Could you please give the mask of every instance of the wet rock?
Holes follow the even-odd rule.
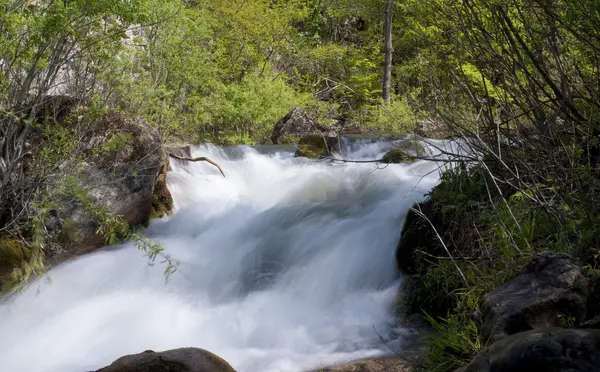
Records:
[[[409,365],[405,360],[396,358],[373,358],[369,359],[365,359],[337,366],[317,370],[314,372],[409,372],[412,370]]]
[[[483,316],[482,335],[483,341],[495,342],[509,335],[533,329],[558,326],[570,323],[577,324],[583,319],[586,309],[586,298],[588,294],[588,285],[581,268],[569,255],[558,253],[545,253],[537,256],[515,277],[494,291],[485,295],[481,305]]]
[[[392,163],[396,164],[400,163],[409,162],[414,160],[414,156],[400,149],[392,149],[385,154],[381,160],[382,163],[388,163],[386,164]]]
[[[446,226],[432,199],[428,199],[427,201],[413,205],[408,212],[403,225],[400,240],[396,252],[396,258],[399,269],[404,272],[410,274],[421,274],[426,267],[417,252],[422,251],[435,255],[442,252],[443,247],[441,247],[429,222],[413,210],[418,210],[432,222],[438,231],[445,231]]]
[[[297,138],[308,135],[319,134],[319,135],[327,132],[327,130],[318,125],[307,113],[298,108],[297,107],[277,122],[273,129],[271,137],[273,144],[280,144],[293,143]]]
[[[467,367],[456,372],[530,372],[534,371],[555,372],[595,372],[600,371],[600,330],[563,329],[557,328],[545,328],[519,333],[506,337],[480,352]]]
[[[160,170],[157,176],[154,186],[152,200],[152,209],[150,217],[152,219],[172,215],[172,211],[174,206],[174,201],[167,185],[167,175],[169,164],[167,153],[163,153],[163,158]]]
[[[112,364],[95,372],[236,372],[225,360],[208,351],[197,348],[181,348],[162,352],[146,351],[142,353],[124,356],[116,360]]]
[[[331,157],[334,152],[339,152],[340,148],[339,139],[336,137],[332,137],[317,135],[312,135],[308,136],[305,136],[301,138],[297,145],[297,150],[295,154],[296,158],[300,156],[316,159],[326,157]]]

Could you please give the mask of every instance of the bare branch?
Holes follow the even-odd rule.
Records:
[[[201,161],[205,161],[213,165],[218,168],[221,174],[225,177],[225,175],[222,169],[219,164],[205,157],[197,157],[193,158],[189,157],[183,157],[176,155],[172,153],[169,153],[169,156],[179,160],[186,161],[196,162]]]

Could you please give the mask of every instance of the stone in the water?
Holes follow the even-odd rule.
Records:
[[[544,253],[533,258],[523,271],[494,291],[485,295],[482,302],[483,323],[482,330],[483,341],[495,342],[509,335],[533,329],[557,326],[570,323],[577,324],[583,319],[586,311],[586,298],[588,294],[588,286],[582,269],[569,255],[557,253]]]
[[[146,351],[142,353],[124,356],[116,360],[112,364],[95,372],[236,372],[225,360],[208,351],[197,348],[181,348],[162,352]]]
[[[390,163],[397,164],[412,161],[414,160],[414,156],[400,149],[392,149],[387,152],[383,157],[381,161],[383,163]]]
[[[311,135],[309,136],[305,136],[300,139],[297,145],[298,148],[295,154],[296,157],[306,157],[315,159],[327,157],[331,157],[333,153],[339,151],[340,147],[339,140],[338,138],[319,135]]]
[[[548,328],[546,329],[538,329],[509,336],[503,339],[480,352],[467,367],[458,370],[457,372],[589,372],[600,372],[600,330],[563,329],[557,328]]]

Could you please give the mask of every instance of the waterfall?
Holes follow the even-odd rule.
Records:
[[[95,370],[124,355],[151,349],[156,351],[189,346],[204,348],[221,356],[240,372],[303,371],[358,358],[380,355],[388,351],[379,338],[397,339],[405,332],[397,323],[395,309],[401,277],[396,269],[395,252],[406,211],[439,181],[438,164],[424,161],[389,166],[373,163],[345,163],[294,158],[291,147],[255,148],[244,146],[225,148],[205,144],[194,149],[194,156],[207,156],[221,164],[225,178],[210,164],[173,162],[167,180],[175,202],[174,216],[152,222],[144,234],[165,246],[165,252],[178,262],[178,269],[165,283],[164,264],[157,260],[152,267],[134,244],[128,243],[71,260],[56,267],[18,295],[0,304],[0,370],[10,372],[79,372]],[[379,158],[392,143],[368,141],[345,144],[345,158],[359,160]]]

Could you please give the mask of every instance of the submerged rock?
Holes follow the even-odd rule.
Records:
[[[95,372],[235,372],[234,368],[220,357],[208,351],[197,348],[181,348],[162,352],[146,351],[142,353],[124,356],[116,360],[112,364]]]
[[[341,365],[317,370],[313,372],[409,372],[412,370],[409,365],[405,360],[397,358],[373,358],[369,359],[365,359]]]
[[[312,135],[308,136],[305,136],[300,139],[297,145],[297,150],[295,154],[296,158],[301,156],[315,159],[325,157],[331,157],[334,152],[338,152],[340,149],[339,139],[336,137],[332,137],[317,135]]]
[[[396,164],[410,161],[414,160],[414,156],[400,149],[392,149],[387,152],[383,157],[381,161],[383,163],[394,163]]]
[[[535,371],[552,372],[596,372],[600,370],[600,330],[588,330],[549,328],[545,329],[538,329],[509,336],[481,351],[468,366],[456,372],[531,372]]]
[[[586,298],[588,294],[588,285],[581,268],[568,254],[552,253],[545,253],[537,256],[515,277],[492,292],[485,295],[482,301],[482,311],[483,315],[482,336],[483,340],[494,342],[513,334],[533,329],[557,326],[570,322],[577,324],[583,319],[586,309]]]

